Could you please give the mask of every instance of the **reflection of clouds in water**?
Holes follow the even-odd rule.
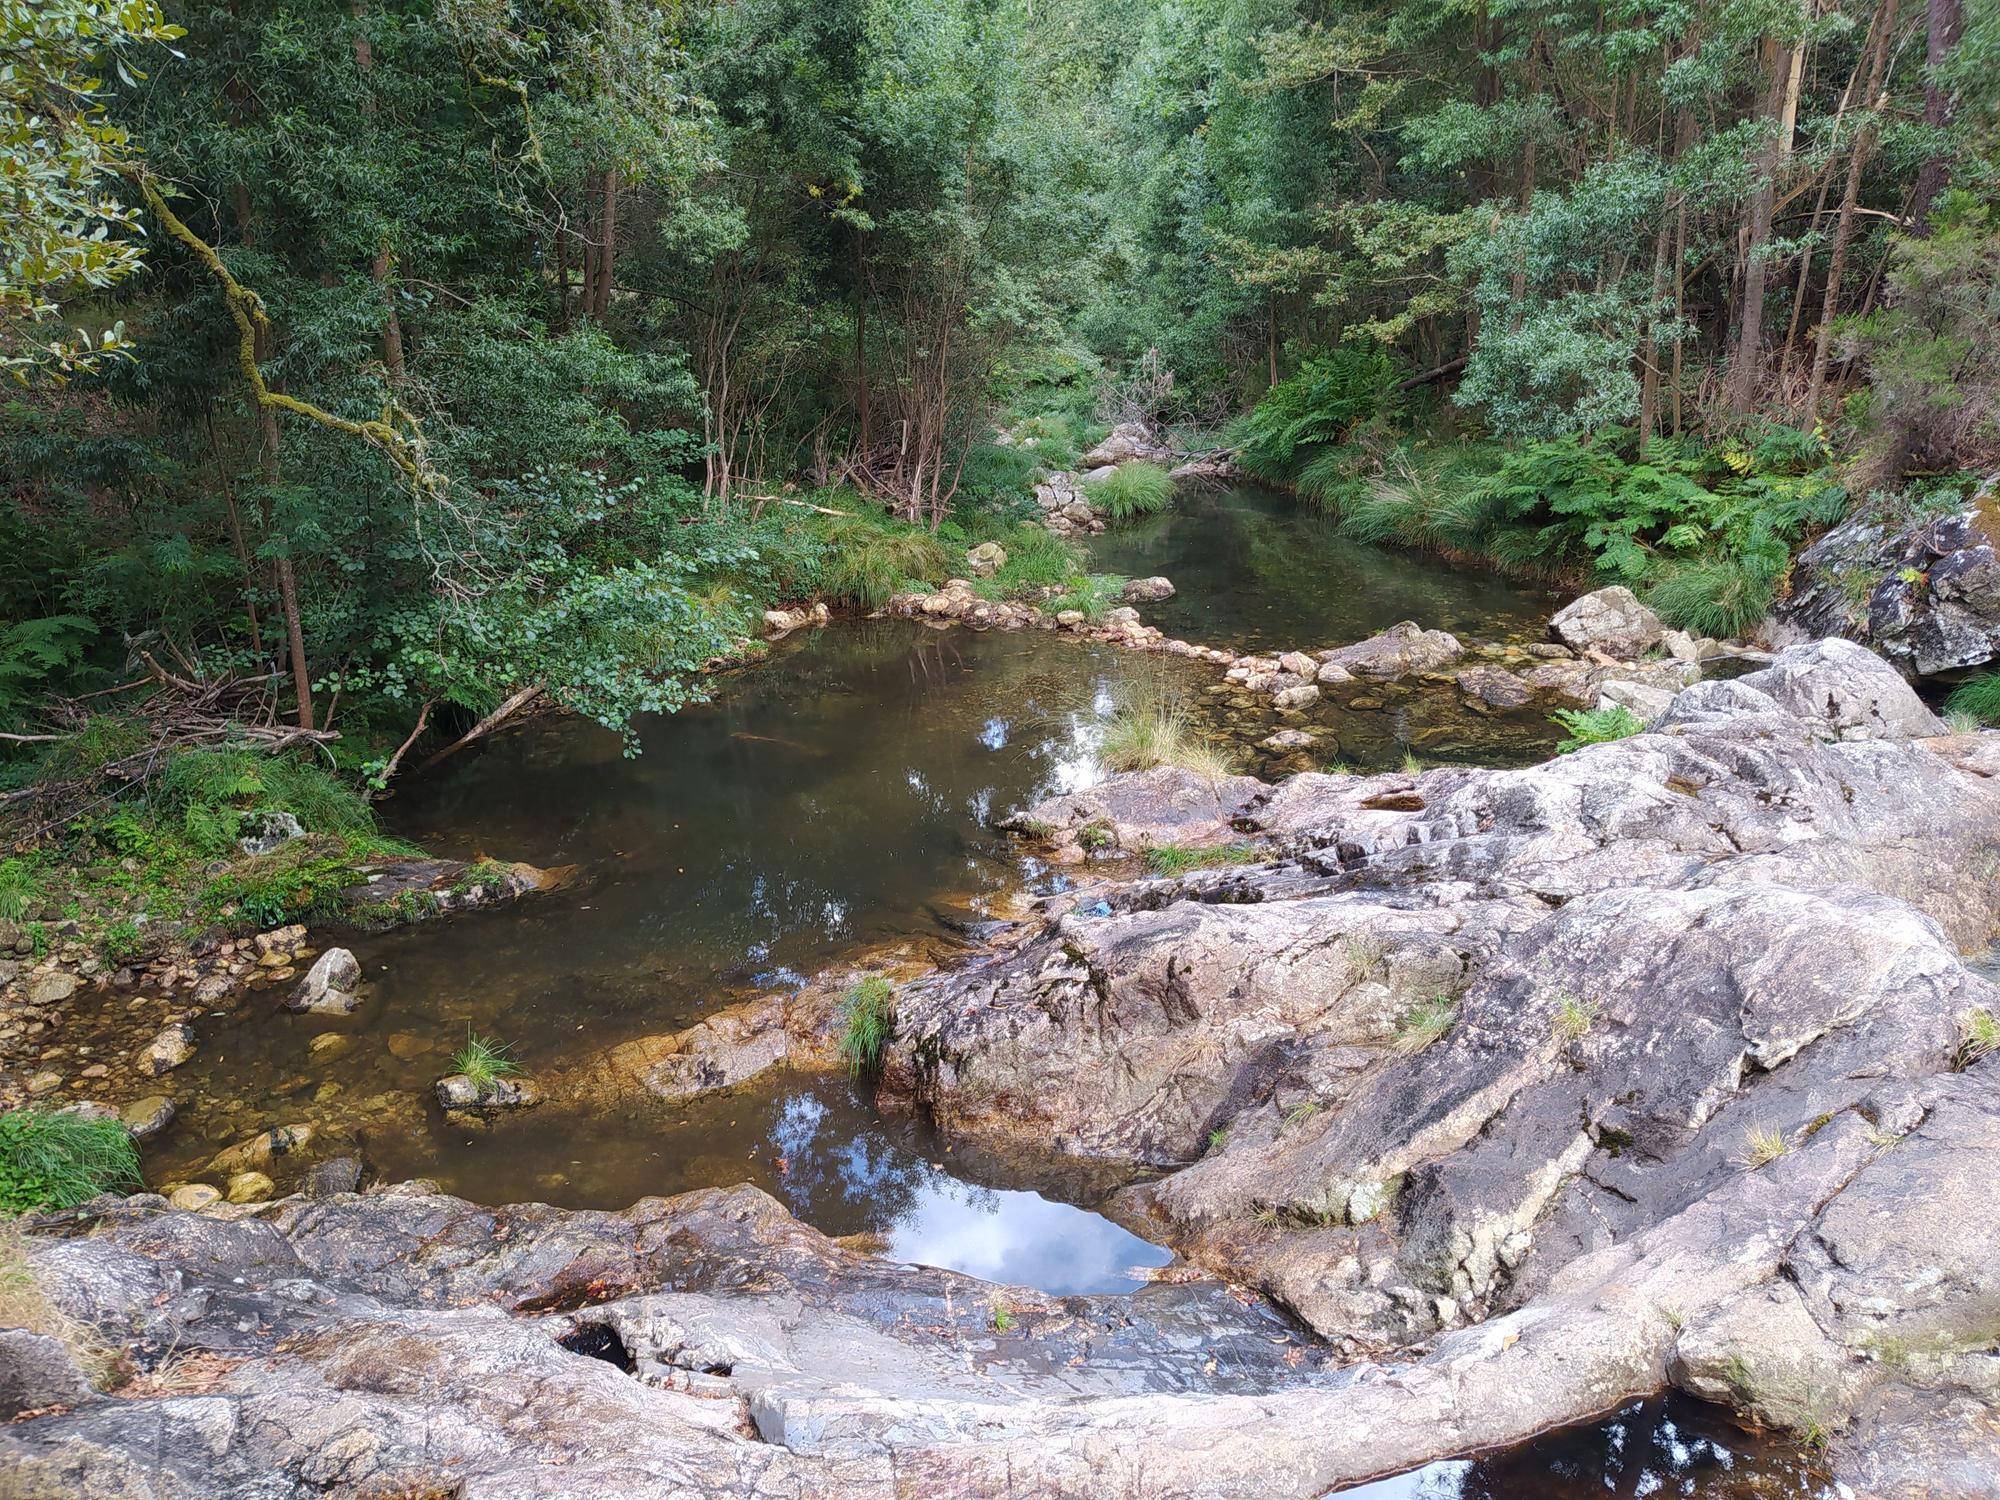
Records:
[[[967,813],[977,825],[983,828],[990,821],[993,792],[992,787],[981,787],[967,800]]]
[[[1005,747],[1008,743],[1010,726],[1006,719],[997,717],[987,719],[978,737],[979,741],[986,749],[996,751]]]

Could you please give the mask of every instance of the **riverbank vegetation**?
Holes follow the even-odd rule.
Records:
[[[0,360],[15,381],[0,433],[0,689],[11,787],[41,773],[42,735],[75,737],[74,698],[135,682],[268,683],[259,712],[350,778],[380,781],[499,710],[549,702],[617,726],[697,697],[707,664],[739,653],[765,605],[817,597],[864,606],[961,571],[966,547],[997,539],[1010,560],[982,589],[1067,589],[1076,608],[1097,599],[1081,559],[1024,533],[1038,476],[1072,465],[1118,421],[1142,420],[1184,452],[1223,450],[1363,538],[1634,586],[1674,622],[1712,634],[1748,630],[1782,589],[1794,547],[1856,505],[1894,514],[1959,503],[1996,452],[1995,18],[1990,5],[1872,3],[1438,9],[1272,0],[1092,0],[1051,11],[1014,0],[729,0],[674,6],[251,1],[224,9],[86,0],[0,1],[11,164]],[[1127,466],[1095,486],[1114,515],[1151,510],[1170,495],[1159,471]],[[131,699],[107,693],[94,716],[132,716]]]

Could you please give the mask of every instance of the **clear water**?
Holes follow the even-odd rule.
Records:
[[[1426,554],[1375,548],[1343,539],[1325,514],[1260,487],[1184,487],[1166,512],[1113,527],[1090,540],[1094,568],[1132,577],[1162,574],[1176,584],[1177,597],[1142,609],[1149,624],[1201,644],[1270,650],[1316,650],[1362,639],[1404,619],[1451,632],[1470,642],[1540,638],[1562,599],[1548,590],[1477,567],[1459,566]]]
[[[1831,1500],[1838,1493],[1796,1448],[1746,1431],[1723,1411],[1683,1396],[1633,1403],[1607,1421],[1556,1430],[1508,1450],[1471,1459],[1435,1463],[1415,1472],[1337,1491],[1342,1500],[1648,1500],[1690,1496],[1690,1500]]]

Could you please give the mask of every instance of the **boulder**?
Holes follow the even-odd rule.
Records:
[[[80,987],[81,981],[76,974],[58,970],[35,975],[29,982],[26,997],[29,1005],[44,1006],[58,1004],[72,997]]]
[[[1513,672],[1492,665],[1478,665],[1464,669],[1457,675],[1459,689],[1468,696],[1495,708],[1510,709],[1521,707],[1532,701],[1537,694],[1534,686]]]
[[[1614,585],[1586,594],[1562,608],[1550,621],[1551,633],[1563,644],[1579,652],[1595,651],[1618,659],[1634,659],[1660,643],[1666,627],[1655,613],[1640,602],[1627,586]]]
[[[120,1117],[135,1140],[148,1141],[163,1133],[175,1118],[175,1105],[170,1098],[160,1095],[151,1095],[129,1103],[120,1112]]]
[[[2000,557],[1996,557],[1996,535],[2000,535],[2000,479],[1990,478],[1969,506],[1943,516],[1885,517],[1879,507],[1868,505],[1803,550],[1794,563],[1787,597],[1774,609],[1775,620],[1789,631],[1811,637],[1842,636],[1868,644],[1906,671],[1927,675],[1984,665],[2000,655]]]
[[[1056,796],[996,821],[1000,828],[1061,843],[1073,842],[1084,827],[1100,829],[1114,846],[1131,852],[1164,844],[1193,845],[1227,842],[1234,837],[1230,823],[1236,812],[1262,789],[1262,783],[1247,775],[1215,778],[1176,767],[1165,766],[1112,778],[1093,789]]]
[[[234,1204],[245,1204],[267,1201],[275,1192],[275,1185],[270,1177],[260,1171],[248,1170],[232,1175],[229,1180],[226,1197],[228,1202]]]
[[[969,549],[965,555],[966,566],[974,576],[985,578],[992,577],[1007,564],[1008,554],[998,542],[984,541]]]
[[[183,1064],[193,1056],[196,1050],[196,1034],[192,1025],[185,1022],[177,1022],[164,1027],[141,1053],[137,1061],[138,1072],[155,1078]]]
[[[56,1337],[22,1327],[0,1328],[0,1422],[11,1422],[25,1413],[57,1408],[73,1408],[96,1400],[98,1393],[70,1350]]]
[[[301,1183],[301,1190],[308,1199],[322,1200],[342,1194],[359,1192],[364,1170],[363,1163],[355,1157],[344,1156],[317,1163],[307,1171]]]
[[[1600,683],[1596,708],[1603,710],[1623,707],[1645,724],[1651,724],[1662,716],[1671,705],[1676,695],[1672,689],[1626,679],[1613,678]]]
[[[216,1154],[206,1166],[209,1173],[227,1178],[248,1170],[265,1168],[278,1158],[301,1150],[310,1143],[315,1133],[312,1125],[302,1122],[271,1127]]]
[[[1321,663],[1339,667],[1352,676],[1390,680],[1437,670],[1451,664],[1465,653],[1461,643],[1447,632],[1424,629],[1412,621],[1403,621],[1376,635],[1351,645],[1321,654]],[[1327,680],[1322,666],[1319,680]]]
[[[1176,589],[1170,580],[1162,576],[1129,579],[1122,590],[1121,597],[1123,603],[1132,605],[1158,602],[1175,597]]]
[[[1281,711],[1290,712],[1300,711],[1310,707],[1320,699],[1321,691],[1317,685],[1306,683],[1283,687],[1273,694],[1272,700],[1274,707]]]
[[[238,843],[244,854],[254,857],[270,853],[287,843],[304,836],[305,831],[296,816],[285,810],[269,810],[249,815],[248,826],[254,826],[255,831],[239,838]]]
[[[196,1183],[177,1186],[168,1195],[168,1200],[173,1208],[186,1212],[197,1212],[223,1201],[223,1193],[218,1189],[206,1183]]]
[[[532,1080],[516,1077],[499,1077],[481,1084],[461,1072],[438,1079],[434,1091],[439,1104],[445,1111],[480,1115],[529,1109],[542,1102],[542,1095]]]
[[[1119,422],[1106,438],[1081,457],[1079,467],[1086,471],[1112,468],[1135,461],[1162,463],[1171,462],[1172,452],[1162,444],[1149,426],[1141,421]]]
[[[1783,712],[1822,723],[1842,740],[1923,738],[1944,734],[1945,728],[1894,668],[1867,648],[1842,638],[1832,638],[1789,650],[1768,667],[1736,679],[1742,686],[1768,694]]]
[[[361,969],[354,955],[344,947],[332,947],[321,954],[286,1000],[285,1005],[290,1011],[337,1015],[351,1015],[359,1006],[358,988],[361,982]]]
[[[1310,748],[1316,743],[1316,735],[1301,729],[1289,728],[1280,730],[1257,742],[1260,748],[1276,753],[1289,753]]]

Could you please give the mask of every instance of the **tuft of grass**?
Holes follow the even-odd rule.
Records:
[[[1172,844],[1154,846],[1146,851],[1145,860],[1150,873],[1159,876],[1173,877],[1201,869],[1236,865],[1255,862],[1261,857],[1261,851],[1252,844],[1239,842],[1220,846],[1200,847]]]
[[[1126,579],[1118,575],[1093,574],[1072,578],[1063,592],[1050,599],[1045,607],[1049,613],[1059,614],[1068,611],[1077,611],[1092,623],[1099,623],[1115,608],[1120,606]]]
[[[468,1028],[466,1042],[451,1056],[450,1065],[455,1072],[464,1074],[481,1093],[487,1091],[501,1078],[521,1075],[522,1069],[512,1055],[512,1045],[477,1035]]]
[[[44,1292],[29,1263],[18,1221],[0,1221],[0,1327],[20,1329],[55,1338],[64,1345],[90,1381],[102,1388],[116,1373],[119,1356],[107,1339],[96,1328],[65,1313]]]
[[[1164,765],[1175,766],[1215,780],[1230,774],[1229,756],[1223,749],[1198,732],[1186,700],[1163,682],[1135,686],[1106,726],[1098,758],[1113,771],[1138,771]]]
[[[141,1182],[137,1149],[121,1120],[90,1118],[78,1114],[30,1108],[0,1113],[0,1212],[17,1213],[70,1207],[106,1190],[136,1186]]]
[[[1953,735],[1967,735],[1976,733],[1984,726],[1977,717],[1961,709],[1947,708],[1942,716],[1946,725],[1947,732]]]
[[[1558,753],[1569,753],[1587,746],[1618,741],[1641,733],[1646,725],[1623,704],[1604,709],[1580,710],[1557,710],[1550,718],[1570,736],[1558,744]]]
[[[1960,1017],[1960,1040],[1953,1057],[1954,1070],[1963,1070],[2000,1049],[2000,1020],[1984,1007],[1975,1007]]]
[[[991,1324],[994,1331],[1003,1333],[1008,1331],[1014,1326],[1016,1319],[1014,1312],[1006,1303],[997,1299],[992,1303]]]
[[[1769,611],[1776,594],[1777,576],[1766,563],[1721,554],[1661,564],[1644,600],[1669,625],[1703,636],[1719,638],[1740,637],[1755,628]]]
[[[1166,469],[1153,463],[1134,462],[1121,465],[1109,476],[1085,483],[1082,488],[1093,506],[1119,521],[1164,510],[1170,506],[1174,498],[1175,486]]]
[[[1448,1034],[1455,1021],[1458,1005],[1456,998],[1444,993],[1413,1006],[1398,1020],[1392,1043],[1393,1050],[1400,1054],[1410,1055],[1422,1050]]]
[[[839,1051],[852,1077],[859,1079],[872,1076],[879,1071],[886,1045],[893,1031],[894,988],[885,977],[871,976],[862,980],[851,989],[845,999]]]
[[[1206,1143],[1205,1154],[1212,1155],[1216,1154],[1223,1150],[1227,1143],[1227,1132],[1225,1128],[1215,1127],[1209,1132]]]
[[[1791,1146],[1782,1132],[1762,1127],[1753,1127],[1746,1135],[1743,1163],[1746,1168],[1755,1170],[1788,1154]]]
[[[1061,588],[1081,574],[1088,555],[1080,545],[1035,525],[1025,524],[995,538],[1007,554],[1007,562],[989,582],[1003,599],[1046,588]]]
[[[1295,1105],[1287,1111],[1283,1117],[1283,1125],[1288,1126],[1300,1124],[1316,1116],[1320,1111],[1321,1107],[1316,1101],[1306,1100]]]
[[[1565,1045],[1580,1039],[1590,1031],[1601,1015],[1601,1008],[1596,1001],[1585,1000],[1567,991],[1558,994],[1556,1008],[1551,1023],[1551,1032],[1554,1039]]]
[[[48,904],[48,897],[38,864],[29,857],[11,857],[0,861],[0,920],[22,921],[32,912]]]
[[[909,582],[940,583],[952,575],[953,559],[943,544],[928,532],[914,528],[895,528],[875,524],[859,516],[830,522],[826,530],[828,553],[820,569],[821,590],[831,599],[870,608],[882,606]]]
[[[1982,725],[2000,725],[2000,672],[1988,672],[1969,678],[1958,686],[1947,698],[1945,706],[1947,714],[1966,716]]]

